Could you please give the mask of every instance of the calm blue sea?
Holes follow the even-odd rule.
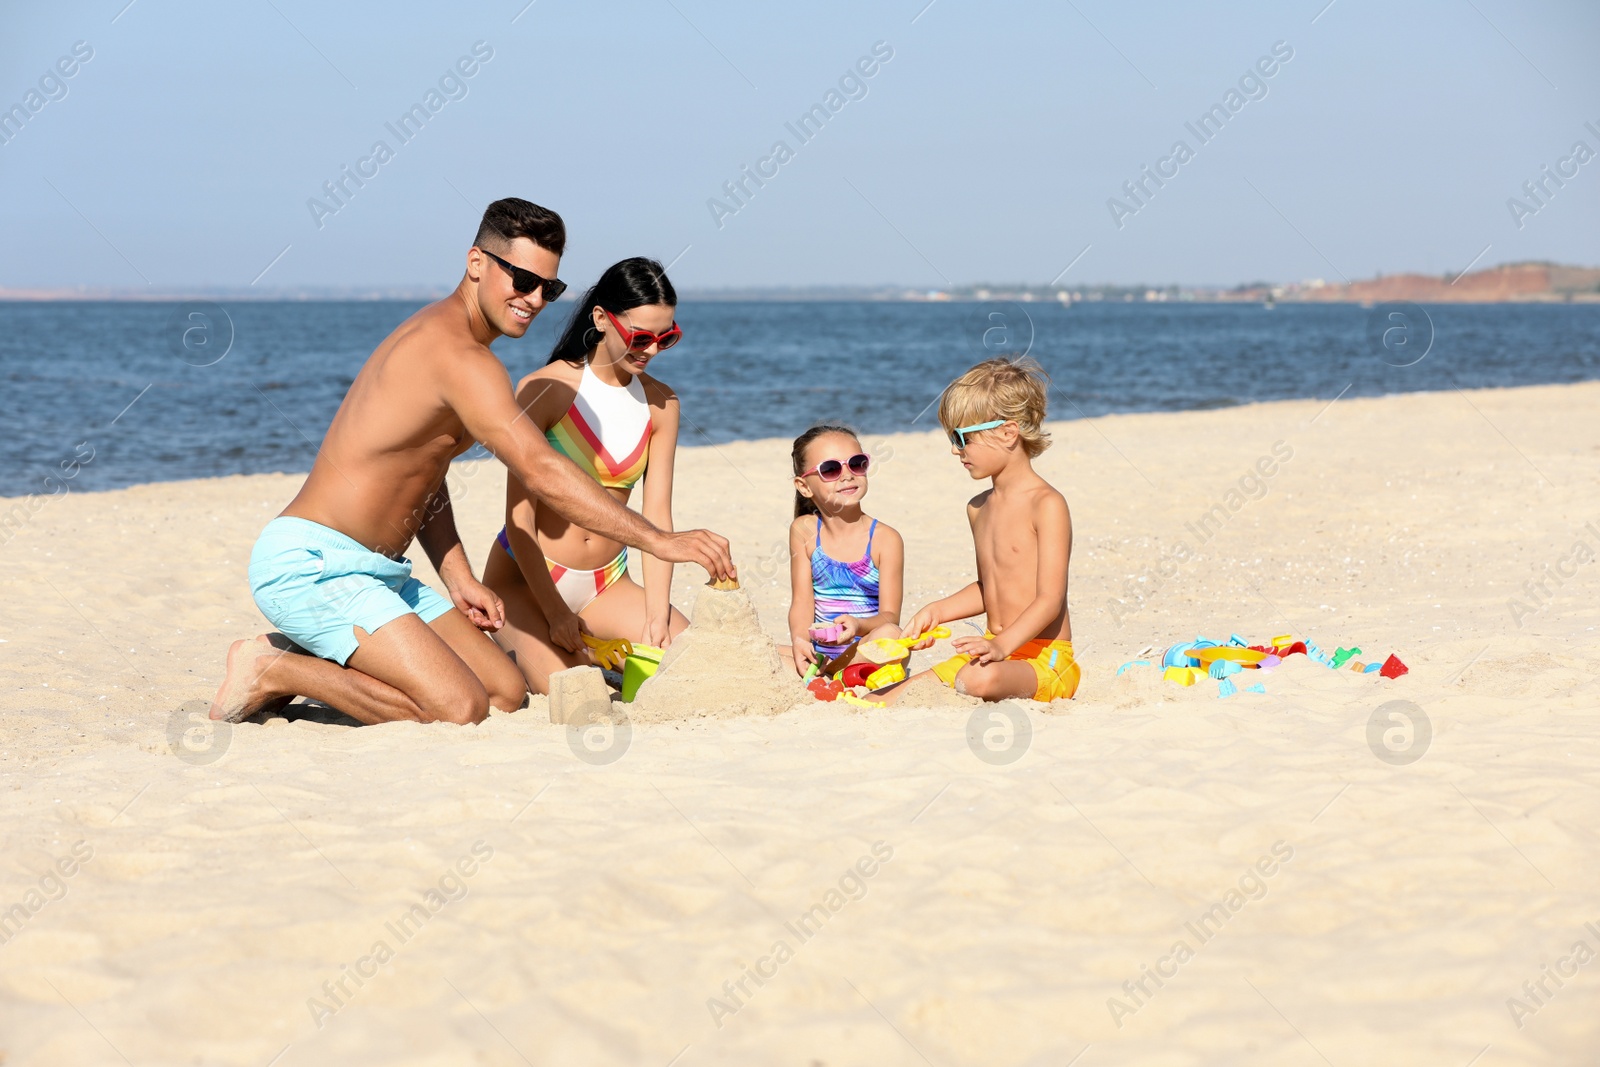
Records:
[[[683,398],[686,444],[793,435],[820,418],[844,419],[871,433],[937,426],[928,406],[949,379],[987,355],[1026,349],[1050,370],[1056,385],[1051,416],[1069,419],[1119,412],[1205,409],[1280,398],[1332,398],[1353,381],[1349,396],[1600,379],[1600,305],[1446,305],[1396,312],[1352,306],[1155,304],[686,302],[679,311],[686,339],[656,365]],[[43,478],[92,448],[71,488],[106,489],[147,482],[241,473],[306,470],[345,390],[376,343],[420,305],[395,302],[244,302],[217,304],[0,303],[0,379],[4,382],[0,496],[46,491]],[[494,346],[515,378],[542,364],[569,306],[557,305],[523,339]]]

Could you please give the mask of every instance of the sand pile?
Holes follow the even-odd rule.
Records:
[[[749,594],[741,589],[721,590],[705,587],[698,592],[689,627],[673,643],[664,656],[655,676],[641,685],[629,715],[640,722],[748,715],[772,715],[788,709],[803,697],[793,673],[784,669],[771,638],[764,633]]]
[[[976,698],[960,694],[931,674],[913,678],[899,694],[899,703],[909,707],[940,709],[945,708],[969,709],[983,703]],[[910,673],[916,675],[921,668],[909,668]],[[930,657],[929,666],[938,660]],[[1045,705],[1035,705],[1036,711]],[[870,696],[866,699],[877,699]]]

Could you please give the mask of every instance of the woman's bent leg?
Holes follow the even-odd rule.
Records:
[[[579,613],[596,637],[604,639],[623,639],[641,643],[645,631],[646,609],[645,590],[629,576],[625,574],[598,596]],[[688,625],[688,619],[674,607],[670,610],[669,635],[675,639]]]
[[[501,597],[505,607],[506,623],[502,630],[493,635],[495,642],[510,655],[520,669],[530,691],[536,694],[549,694],[549,678],[554,672],[589,663],[588,656],[558,648],[550,641],[547,621],[535,602],[515,562],[497,545],[490,549],[483,583]]]

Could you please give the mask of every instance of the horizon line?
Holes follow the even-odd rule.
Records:
[[[1330,294],[1389,283],[1446,281],[1449,286],[1519,268],[1540,268],[1595,276],[1586,289],[1552,288],[1519,294],[1534,302],[1552,297],[1600,295],[1600,269],[1536,260],[1503,263],[1472,272],[1433,274],[1402,272],[1352,282],[1331,283],[1319,277],[1290,283],[1255,280],[1231,284],[1129,283],[1101,282],[1072,285],[980,282],[934,287],[889,282],[829,285],[807,283],[711,286],[682,289],[683,298],[703,300],[808,300],[831,299],[919,302],[965,302],[1007,298],[1058,300],[1080,293],[1142,296],[1146,301],[1187,300],[1198,302],[1233,302],[1269,299],[1292,302],[1364,302],[1371,296],[1334,297]],[[399,285],[309,285],[268,288],[249,286],[88,287],[78,286],[0,287],[0,302],[70,302],[74,301],[157,302],[212,299],[255,302],[363,302],[437,300],[452,292],[455,286]],[[1304,301],[1303,293],[1327,293]]]

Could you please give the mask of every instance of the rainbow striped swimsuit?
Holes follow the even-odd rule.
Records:
[[[547,441],[607,488],[631,489],[642,477],[647,467],[649,444],[653,427],[647,399],[638,376],[632,377],[627,386],[611,386],[601,382],[585,363],[578,390],[568,411],[546,433]]]
[[[825,553],[821,545],[822,522],[819,514],[817,521],[817,542],[811,558],[816,626],[830,626],[836,617],[843,615],[866,619],[879,613],[880,574],[871,557],[871,545],[878,521],[874,519],[870,528],[866,550],[862,558],[853,562],[837,561]],[[849,648],[851,644],[833,645],[813,641],[814,649],[831,659]]]
[[[631,489],[645,473],[653,427],[647,398],[637,375],[625,386],[611,386],[599,380],[586,362],[573,403],[559,421],[545,433],[548,443],[609,489]],[[576,614],[627,573],[627,549],[625,545],[614,559],[594,570],[577,570],[545,558],[552,578],[568,607]],[[515,558],[504,526],[495,539],[505,552]]]

